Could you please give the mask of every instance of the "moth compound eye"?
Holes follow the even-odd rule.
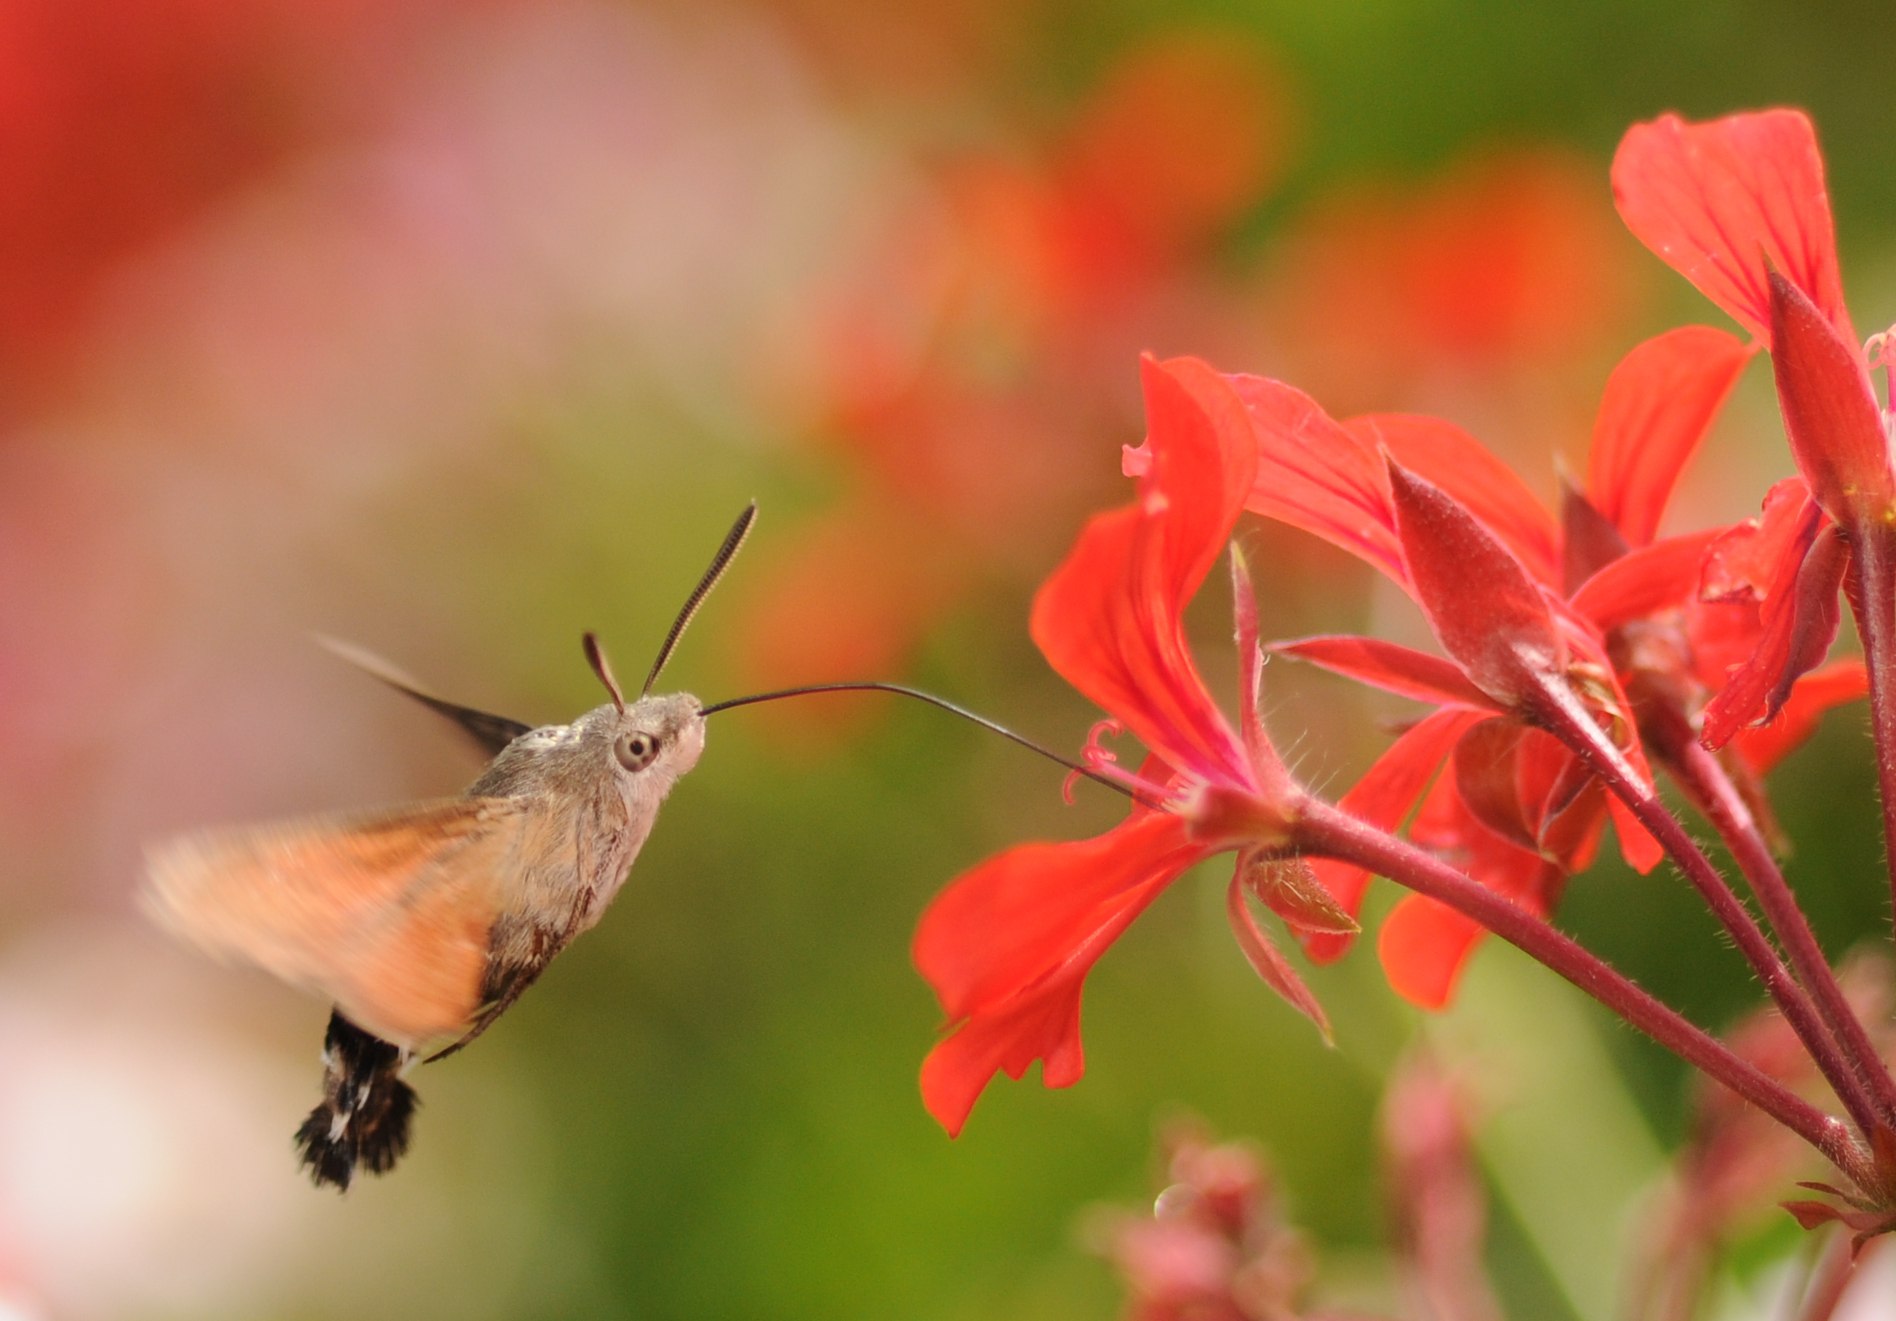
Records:
[[[649,733],[635,731],[621,735],[615,745],[615,754],[622,767],[629,772],[638,772],[648,767],[655,759],[660,749],[659,740]]]

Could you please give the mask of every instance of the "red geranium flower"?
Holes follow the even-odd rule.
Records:
[[[1760,526],[1721,549],[1751,564],[1735,572],[1714,564],[1732,598],[1762,606],[1764,631],[1707,715],[1706,742],[1717,747],[1747,723],[1767,720],[1779,710],[1795,678],[1821,662],[1837,632],[1837,593],[1849,553],[1831,526],[1855,527],[1887,516],[1896,498],[1884,413],[1870,379],[1871,365],[1886,364],[1883,335],[1870,355],[1860,349],[1844,303],[1822,159],[1809,119],[1795,110],[1771,110],[1691,125],[1671,114],[1629,130],[1616,154],[1612,174],[1616,203],[1631,232],[1770,348],[1783,417],[1802,480],[1775,488]]]
[[[1047,1086],[1071,1085],[1083,1072],[1078,1006],[1084,977],[1107,946],[1169,884],[1195,863],[1221,851],[1239,851],[1228,907],[1241,946],[1261,977],[1322,1026],[1322,1010],[1258,929],[1245,903],[1246,889],[1304,930],[1350,927],[1296,861],[1274,859],[1301,794],[1264,733],[1257,711],[1259,665],[1254,602],[1235,556],[1237,634],[1241,657],[1240,722],[1235,731],[1209,695],[1185,644],[1181,613],[1223,551],[1253,484],[1257,447],[1242,403],[1225,378],[1198,360],[1147,361],[1143,368],[1150,458],[1134,504],[1095,517],[1035,599],[1031,632],[1052,667],[1142,741],[1151,754],[1135,775],[1095,747],[1092,764],[1133,791],[1142,803],[1122,825],[1092,840],[1014,847],[956,879],[924,913],[914,944],[915,963],[938,995],[952,1026],[922,1067],[922,1090],[929,1109],[951,1134],[958,1132],[979,1094],[998,1070],[1017,1078],[1038,1058]]]
[[[1320,535],[1372,563],[1418,601],[1454,664],[1375,639],[1321,636],[1278,649],[1441,708],[1406,732],[1343,800],[1343,807],[1384,829],[1395,829],[1423,801],[1409,834],[1542,917],[1549,915],[1568,876],[1590,865],[1608,814],[1615,814],[1626,860],[1643,873],[1658,861],[1659,848],[1565,747],[1534,726],[1534,673],[1563,671],[1631,762],[1644,768],[1637,723],[1642,701],[1667,700],[1693,711],[1721,681],[1733,652],[1755,645],[1763,627],[1757,600],[1734,590],[1718,603],[1700,600],[1701,565],[1718,548],[1736,568],[1757,532],[1749,526],[1655,541],[1664,505],[1751,352],[1735,336],[1688,326],[1635,347],[1609,379],[1598,417],[1585,489],[1569,491],[1556,518],[1509,469],[1465,433],[1438,419],[1384,415],[1334,422],[1308,397],[1278,381],[1233,378],[1258,425],[1260,460],[1250,508]],[[1393,985],[1405,996],[1431,1007],[1444,1004],[1481,931],[1472,921],[1425,897],[1405,896],[1382,929],[1379,948]],[[1356,912],[1369,878],[1362,869],[1319,860],[1316,872],[1347,911]],[[1324,934],[1305,940],[1313,958],[1335,958],[1350,937]],[[1807,701],[1842,701],[1848,680],[1814,685]],[[1756,760],[1789,750],[1780,740]]]

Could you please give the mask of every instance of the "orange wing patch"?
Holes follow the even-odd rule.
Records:
[[[516,870],[527,812],[508,798],[464,798],[427,803],[380,813],[209,833],[172,841],[150,851],[144,904],[160,923],[218,957],[255,964],[284,980],[326,993],[359,1027],[404,1047],[463,1030],[478,1010],[490,931],[505,899],[507,876]]]

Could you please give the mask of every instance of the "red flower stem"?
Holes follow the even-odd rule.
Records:
[[[1533,710],[1539,724],[1582,758],[1664,848],[1725,929],[1862,1133],[1868,1135],[1882,1125],[1869,1091],[1816,1010],[1810,997],[1794,978],[1749,909],[1738,898],[1719,871],[1601,729],[1564,679],[1545,683]]]
[[[1889,868],[1892,902],[1896,905],[1896,595],[1896,530],[1887,523],[1866,519],[1848,529],[1851,541],[1848,596],[1865,654],[1883,821],[1886,860]]]
[[[1896,1081],[1883,1063],[1867,1029],[1851,1007],[1749,807],[1719,761],[1699,744],[1683,714],[1674,706],[1655,703],[1641,722],[1650,746],[1671,771],[1677,783],[1722,837],[1785,951],[1791,965],[1869,1093],[1884,1124],[1896,1126]]]
[[[1301,851],[1345,860],[1451,907],[1561,975],[1630,1024],[1807,1141],[1861,1187],[1872,1175],[1868,1153],[1842,1121],[1822,1112],[1755,1067],[1556,928],[1412,844],[1384,832],[1328,804],[1309,799],[1293,826],[1294,841]]]

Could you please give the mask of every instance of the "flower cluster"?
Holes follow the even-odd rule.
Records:
[[[1086,750],[1091,770],[1123,788],[1134,804],[1125,822],[1093,839],[1015,846],[957,878],[922,916],[913,954],[949,1019],[921,1074],[927,1107],[954,1134],[995,1072],[1018,1078],[1038,1059],[1049,1087],[1081,1077],[1080,997],[1090,967],[1157,894],[1212,854],[1235,854],[1228,909],[1238,945],[1265,982],[1328,1032],[1321,1005],[1256,922],[1252,900],[1275,912],[1314,961],[1348,950],[1372,875],[1409,889],[1377,932],[1381,960],[1395,990],[1425,1007],[1445,1004],[1477,939],[1490,931],[1520,946],[1824,1155],[1842,1175],[1804,1222],[1838,1219],[1865,1235],[1896,1225],[1896,1081],[1820,950],[1778,862],[1761,778],[1835,703],[1870,694],[1888,816],[1896,791],[1896,472],[1871,370],[1890,365],[1885,335],[1860,348],[1845,308],[1820,154],[1807,118],[1782,109],[1692,125],[1670,115],[1629,132],[1612,166],[1615,203],[1631,231],[1733,317],[1745,333],[1687,325],[1635,345],[1605,381],[1585,465],[1551,506],[1470,434],[1439,418],[1388,414],[1337,419],[1293,385],[1184,358],[1143,363],[1146,436],[1123,457],[1134,500],[1093,518],[1033,602],[1032,635],[1053,669],[1109,715]],[[1610,823],[1625,861],[1643,874],[1668,857],[1707,904],[1767,990],[1784,1031],[1841,1108],[1835,1115],[1651,997],[1551,924],[1563,888],[1593,861]],[[1183,614],[1247,512],[1310,532],[1373,565],[1417,605],[1440,650],[1428,653],[1373,637],[1325,635],[1260,646],[1257,608],[1241,554],[1231,552],[1239,677],[1235,722],[1206,689],[1186,643]],[[1420,702],[1426,707],[1350,790],[1333,803],[1297,782],[1257,714],[1263,657],[1274,651]],[[1695,531],[1671,531],[1666,508],[1746,365],[1768,351],[1798,474],[1767,491],[1758,516]],[[1657,797],[1662,773],[1727,846],[1762,921]],[[1856,613],[1866,658],[1830,661],[1844,599]],[[1147,753],[1134,770],[1098,742],[1102,730],[1132,733]]]

